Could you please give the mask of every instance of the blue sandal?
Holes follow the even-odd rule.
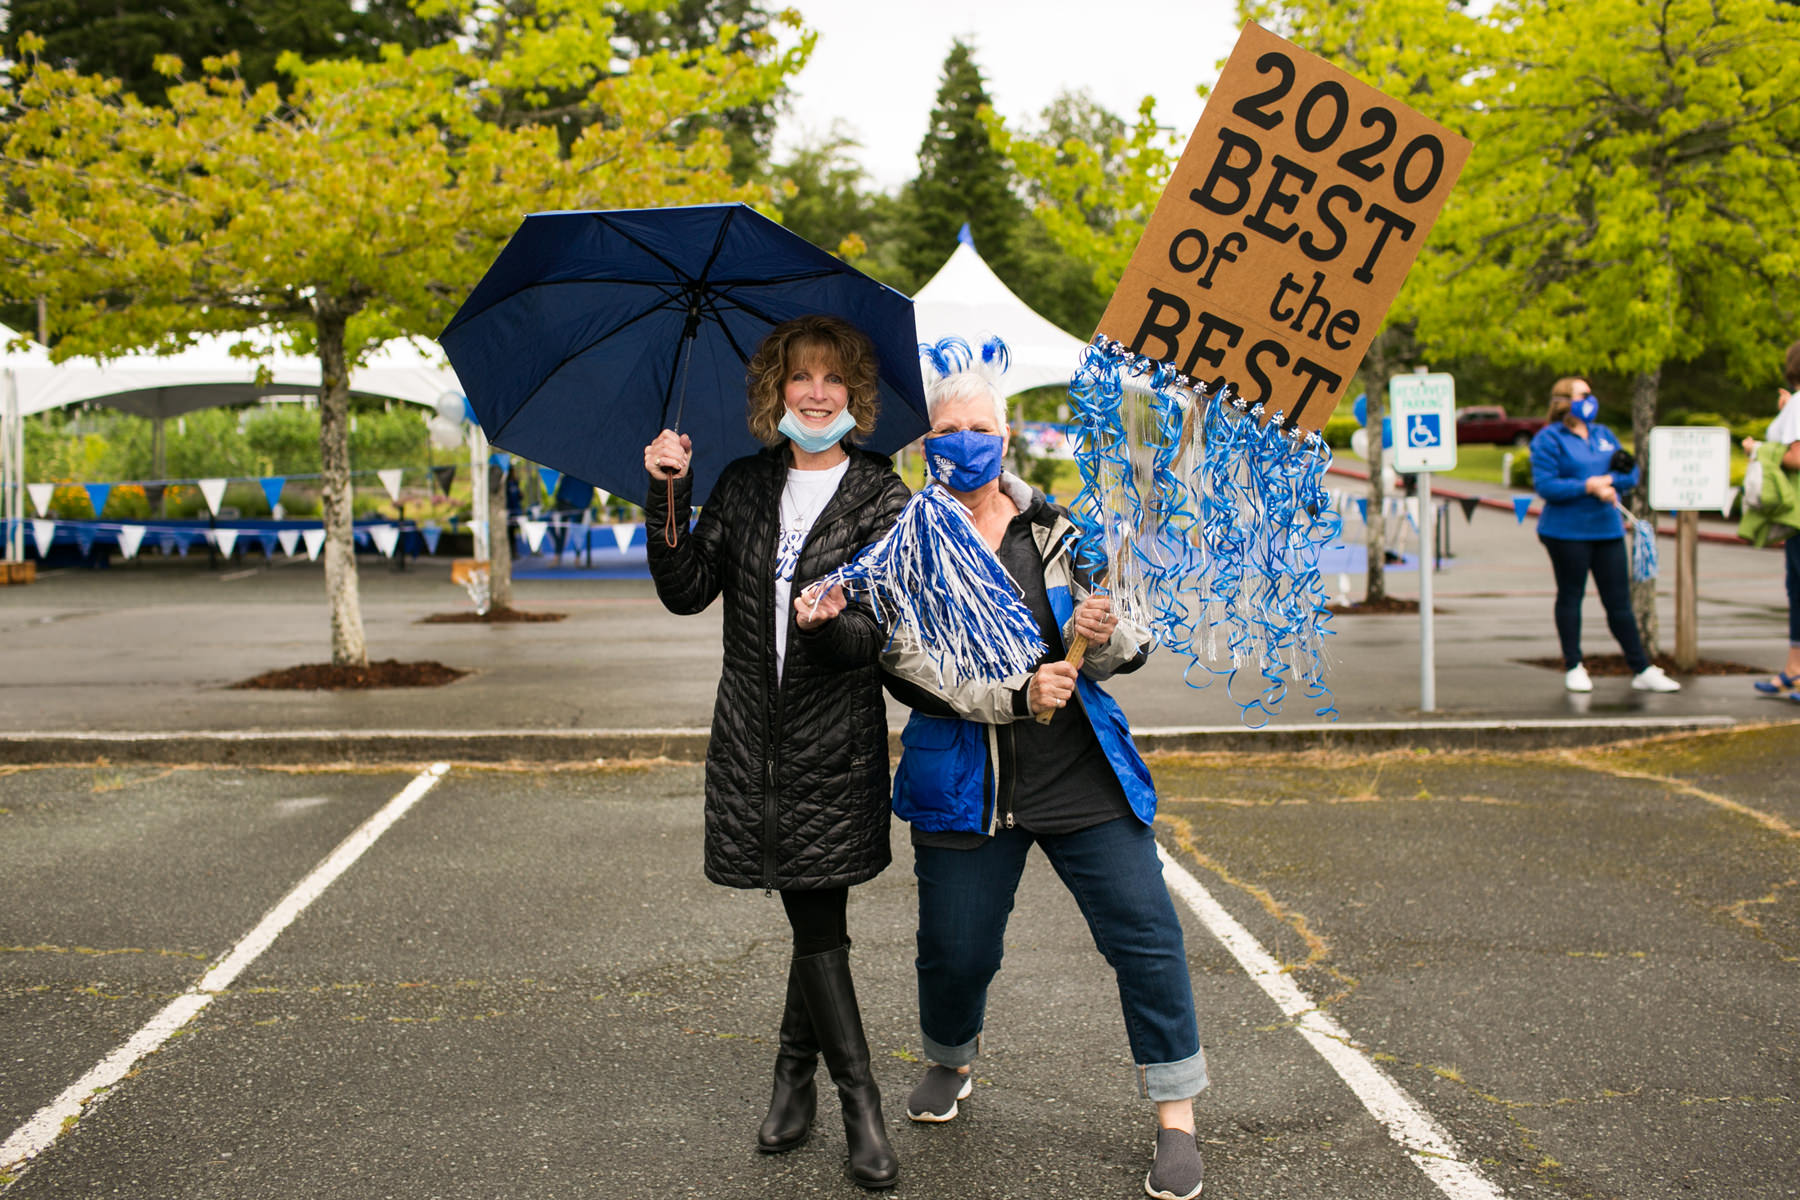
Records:
[[[1800,695],[1795,695],[1791,692],[1800,682],[1800,676],[1778,673],[1776,677],[1777,683],[1773,683],[1766,680],[1756,680],[1753,685],[1756,690],[1766,695],[1775,696],[1790,693],[1789,697],[1800,703]]]

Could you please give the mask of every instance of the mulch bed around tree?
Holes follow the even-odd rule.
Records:
[[[1327,605],[1327,611],[1337,615],[1366,615],[1419,614],[1419,602],[1415,599],[1403,599],[1391,597],[1387,597],[1373,603],[1333,604]],[[1434,615],[1441,615],[1449,611],[1441,606],[1434,606]]]
[[[394,687],[424,687],[445,685],[469,673],[432,661],[406,662],[391,659],[369,663],[365,666],[339,666],[331,664],[310,664],[276,670],[230,685],[234,689],[289,690],[355,690]]]
[[[472,610],[429,615],[416,622],[434,624],[440,623],[453,624],[471,623],[490,624],[533,623],[561,621],[567,617],[565,613],[518,610],[513,608],[493,608],[483,615]]]
[[[1672,655],[1662,654],[1655,657],[1654,663],[1670,675],[1773,675],[1773,671],[1739,663],[1701,658],[1693,671],[1678,671]],[[1594,656],[1584,656],[1583,663],[1592,677],[1626,677],[1633,674],[1622,655],[1609,654]],[[1541,667],[1561,672],[1565,670],[1563,658],[1559,656],[1516,660],[1526,665]]]

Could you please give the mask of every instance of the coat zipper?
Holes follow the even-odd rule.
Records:
[[[1009,830],[1015,826],[1015,813],[1014,809],[1017,759],[1015,734],[1011,724],[994,727],[997,739],[1003,730],[1006,740],[1004,756],[1000,754],[1000,749],[996,740],[997,773],[1003,777],[1004,783],[997,786],[1003,826]],[[1041,566],[1046,566],[1063,542],[1057,541],[1048,548],[1040,548]],[[1006,768],[1003,773],[997,769],[1002,766]]]
[[[768,568],[768,632],[763,659],[765,695],[762,717],[764,733],[764,781],[762,847],[762,871],[765,896],[774,890],[778,830],[778,737],[781,726],[780,683],[776,675],[774,637],[775,570],[780,538],[780,507],[787,469],[785,465],[778,475],[774,498],[775,511],[774,542],[764,558]]]

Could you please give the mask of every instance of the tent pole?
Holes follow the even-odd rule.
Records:
[[[5,403],[0,415],[0,519],[4,519],[5,535],[2,558],[10,562],[22,561],[23,477],[22,421],[19,416],[16,374],[10,369],[5,372]]]
[[[152,459],[151,470],[153,478],[160,480],[166,478],[166,443],[165,418],[160,415],[152,418],[152,430],[151,447]],[[163,518],[166,514],[165,509],[166,497],[160,495],[154,517]]]

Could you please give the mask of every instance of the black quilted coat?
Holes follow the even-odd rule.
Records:
[[[728,886],[784,890],[849,886],[876,876],[890,861],[887,726],[878,659],[886,638],[869,611],[854,603],[815,632],[802,631],[790,616],[783,679],[776,683],[774,592],[780,501],[788,470],[789,448],[785,441],[776,448],[732,462],[723,472],[691,533],[680,534],[673,549],[663,540],[669,508],[666,482],[652,480],[647,501],[648,560],[660,599],[672,613],[698,613],[723,593],[723,666],[707,753],[704,866],[709,879]],[[793,593],[850,559],[887,530],[910,496],[886,459],[852,448],[846,474],[810,532],[793,575]],[[675,481],[674,529],[686,531],[690,516],[690,478]]]

